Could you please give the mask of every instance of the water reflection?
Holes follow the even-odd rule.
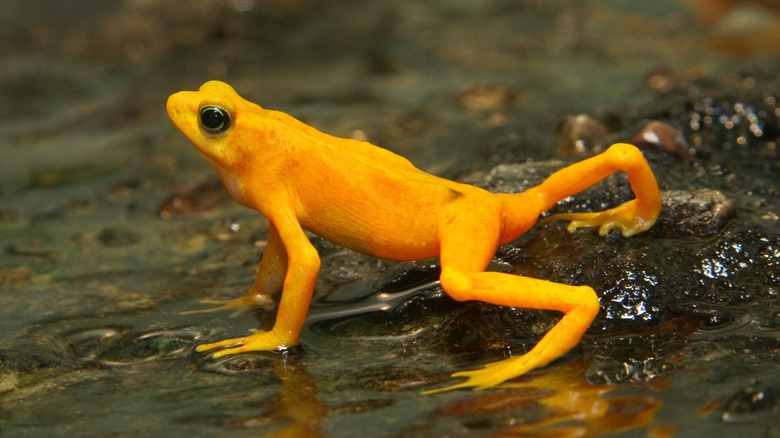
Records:
[[[584,367],[579,361],[539,374],[533,374],[521,381],[504,384],[501,390],[479,392],[441,407],[436,413],[436,417],[455,419],[464,427],[472,429],[490,429],[490,436],[598,436],[646,427],[653,424],[657,413],[662,406],[662,402],[655,397],[647,395],[616,395],[616,391],[628,386],[593,385],[583,379]],[[671,433],[673,428],[664,426],[653,428],[653,436],[666,436],[665,429]]]
[[[329,408],[317,399],[318,387],[315,379],[306,371],[297,355],[279,354],[271,360],[272,370],[282,383],[279,393],[256,403],[257,407],[263,409],[260,413],[252,416],[236,418],[230,422],[230,426],[236,428],[255,428],[280,427],[264,434],[269,437],[317,437],[322,436],[321,429],[322,422],[329,412]]]

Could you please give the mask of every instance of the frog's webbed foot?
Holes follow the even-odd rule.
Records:
[[[224,347],[234,347],[232,348],[227,348],[217,351],[212,354],[212,358],[217,359],[224,356],[253,351],[282,350],[289,348],[287,343],[279,337],[272,331],[267,332],[256,330],[250,330],[252,334],[242,338],[236,338],[228,339],[207,344],[203,344],[196,347],[196,351],[202,352]]]
[[[425,391],[424,394],[429,394],[464,388],[472,388],[475,390],[482,390],[494,387],[508,380],[526,373],[538,367],[539,365],[533,354],[528,354],[518,357],[513,357],[488,364],[482,369],[458,372],[451,375],[453,378],[466,376],[467,380],[446,387]]]
[[[181,314],[209,313],[218,311],[231,310],[234,312],[229,317],[233,317],[247,311],[259,308],[269,309],[274,307],[274,301],[270,296],[263,294],[257,294],[251,293],[238,298],[229,300],[222,300],[206,299],[198,301],[202,304],[207,304],[216,305],[215,307],[181,312]]]
[[[629,237],[646,231],[653,226],[657,218],[658,211],[645,213],[638,211],[636,200],[632,200],[619,206],[602,212],[590,213],[565,213],[552,215],[544,219],[543,222],[558,220],[571,221],[566,229],[570,232],[580,228],[593,227],[599,227],[598,231],[600,235],[604,235],[615,229],[619,230],[624,237]]]

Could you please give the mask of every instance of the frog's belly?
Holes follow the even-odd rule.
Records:
[[[437,256],[439,251],[437,217],[429,212],[409,210],[408,212],[390,211],[381,207],[354,214],[347,214],[342,208],[331,211],[324,209],[301,221],[303,227],[319,236],[336,244],[371,256],[394,260],[417,260]]]

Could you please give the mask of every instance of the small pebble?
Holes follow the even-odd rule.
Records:
[[[555,154],[556,158],[568,158],[582,156],[592,152],[598,152],[605,146],[608,129],[603,123],[587,115],[582,114],[568,117],[561,122],[557,130]]]
[[[673,156],[678,156],[690,162],[697,161],[681,132],[677,129],[668,124],[658,121],[650,121],[629,141],[641,149],[648,150],[657,150]]]

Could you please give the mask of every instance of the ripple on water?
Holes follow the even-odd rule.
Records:
[[[161,330],[142,332],[114,327],[106,327],[81,331],[70,334],[66,339],[71,350],[78,358],[109,366],[119,366],[130,365],[143,362],[175,359],[186,357],[194,349],[194,345],[204,334],[197,329],[192,328]]]
[[[697,312],[702,318],[701,324],[694,334],[706,336],[709,335],[719,335],[723,333],[735,331],[751,323],[752,319],[751,315],[747,313],[740,313],[724,309],[709,309]]]

